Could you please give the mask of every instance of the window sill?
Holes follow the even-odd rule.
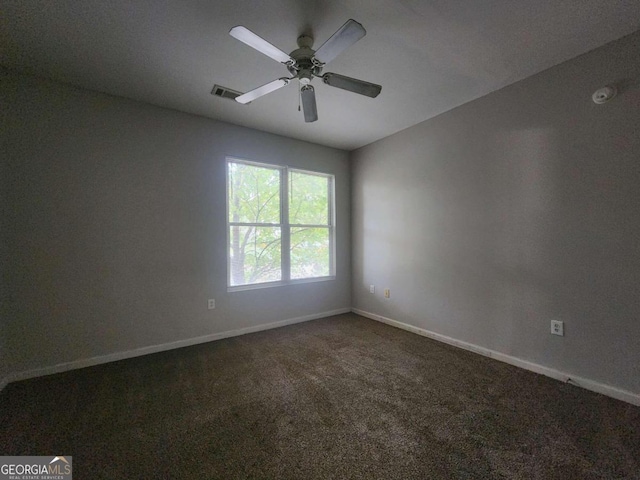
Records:
[[[332,281],[336,279],[335,275],[331,276],[319,277],[292,280],[286,281],[269,282],[253,284],[233,286],[227,286],[227,292],[236,292],[250,290],[296,285],[301,284],[321,282]]]

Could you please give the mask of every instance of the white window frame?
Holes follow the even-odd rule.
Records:
[[[307,170],[283,165],[265,163],[228,156],[225,162],[225,193],[226,215],[226,247],[227,288],[228,292],[276,287],[286,285],[336,280],[336,219],[335,196],[335,175],[324,172]],[[232,225],[247,226],[264,226],[279,227],[281,231],[281,268],[282,278],[278,281],[266,282],[241,285],[231,285],[230,229]],[[229,218],[229,163],[237,163],[280,171],[280,223],[275,224],[261,223],[231,222]],[[294,224],[289,224],[289,172],[320,176],[328,179],[328,202],[329,212],[328,225]],[[296,227],[327,228],[329,232],[329,264],[330,274],[326,276],[297,279],[291,279],[290,246],[291,229]]]

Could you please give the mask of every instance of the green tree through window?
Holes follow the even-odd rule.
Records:
[[[333,176],[329,175],[229,159],[227,172],[229,242],[228,246],[229,268],[229,287],[276,282],[286,283],[297,280],[330,277],[334,274],[333,261],[334,230],[333,221]]]

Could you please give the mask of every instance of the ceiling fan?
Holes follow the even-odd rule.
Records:
[[[271,58],[285,65],[292,76],[277,79],[241,95],[236,98],[237,102],[245,104],[287,85],[297,78],[300,84],[300,95],[302,103],[305,122],[313,122],[318,119],[314,87],[310,83],[314,77],[321,78],[325,84],[370,97],[375,98],[381,91],[382,86],[330,72],[321,74],[325,65],[336,57],[344,50],[355,43],[366,35],[366,31],[362,25],[351,18],[341,27],[317,50],[312,50],[313,38],[308,35],[302,35],[298,37],[297,42],[299,48],[288,54],[284,52],[243,26],[237,26],[232,28],[229,33],[233,37]]]

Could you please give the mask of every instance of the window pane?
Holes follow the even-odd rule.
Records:
[[[232,162],[228,162],[228,195],[229,221],[236,223],[267,223],[280,224],[280,170]]]
[[[329,225],[329,177],[325,176],[308,174],[292,171],[289,175],[290,190],[289,195],[289,215],[291,224]]]
[[[291,278],[296,279],[326,276],[330,275],[330,241],[329,228],[311,228],[300,227],[291,229]]]
[[[230,226],[230,241],[229,250],[231,285],[233,286],[282,280],[281,266],[281,227],[262,227]]]

